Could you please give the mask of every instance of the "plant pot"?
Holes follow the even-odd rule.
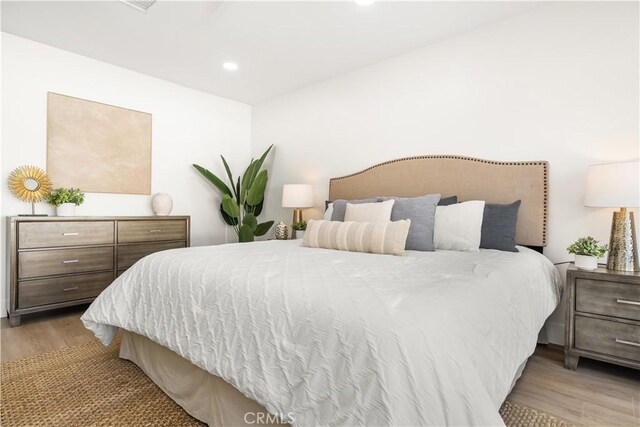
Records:
[[[578,269],[585,270],[594,270],[598,268],[598,258],[594,256],[580,255],[575,255],[575,265]]]
[[[306,230],[295,230],[295,239],[302,239],[304,237],[305,231]]]
[[[64,203],[62,204],[56,208],[57,216],[62,216],[66,217],[75,216],[76,214],[76,205],[73,203]]]

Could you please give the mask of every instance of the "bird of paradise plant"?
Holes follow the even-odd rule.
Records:
[[[257,218],[261,213],[264,205],[264,195],[268,179],[268,173],[266,169],[262,169],[263,164],[274,145],[271,145],[259,159],[253,159],[242,175],[235,179],[225,158],[221,155],[222,160],[230,185],[205,168],[197,164],[193,164],[194,168],[208,180],[222,195],[220,210],[224,222],[232,227],[238,236],[239,242],[253,242],[256,236],[265,235],[274,223],[274,221],[267,221],[259,224]]]

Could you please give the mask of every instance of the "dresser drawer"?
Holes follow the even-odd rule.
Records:
[[[58,249],[24,252],[18,253],[18,279],[57,275],[72,273],[77,273],[104,270],[113,270],[114,262],[114,251],[113,247],[101,247],[97,248],[67,249]]]
[[[41,279],[22,282],[18,282],[18,308],[24,308],[89,298],[95,298],[98,294],[113,282],[113,272],[106,273],[99,273],[79,275],[67,277]]]
[[[119,246],[118,253],[117,266],[118,270],[126,269],[130,267],[142,258],[150,254],[157,252],[171,249],[182,248],[186,246],[186,242],[183,241],[179,242],[171,242],[155,243],[139,244],[123,245]]]
[[[640,320],[640,286],[632,284],[606,281],[602,280],[576,279],[576,311],[580,312],[598,314],[609,316],[636,320]]]
[[[53,247],[110,244],[114,244],[114,221],[48,221],[46,222],[21,222],[18,226],[18,248],[23,249]]]
[[[140,220],[118,221],[118,243],[152,242],[157,241],[182,240],[187,240],[187,224],[186,220]]]
[[[627,359],[640,362],[640,326],[580,316],[576,316],[575,321],[575,348],[599,353]]]

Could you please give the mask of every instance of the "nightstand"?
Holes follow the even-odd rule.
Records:
[[[640,272],[625,272],[601,268],[591,271],[579,270],[572,263],[567,270],[565,339],[565,367],[574,371],[577,367],[579,357],[586,357],[634,368],[640,370]]]

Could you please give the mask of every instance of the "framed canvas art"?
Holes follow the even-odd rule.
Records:
[[[151,114],[64,95],[48,92],[47,150],[47,172],[55,187],[77,187],[86,192],[151,195],[151,170],[152,118]]]

